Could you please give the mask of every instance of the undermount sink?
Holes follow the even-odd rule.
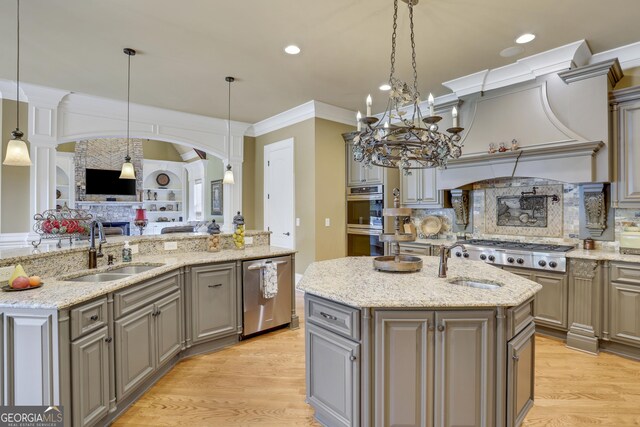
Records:
[[[493,290],[499,289],[501,286],[497,284],[493,283],[489,283],[470,280],[458,279],[456,280],[449,281],[449,283],[454,285],[471,287],[480,289]]]
[[[105,282],[118,280],[126,278],[132,275],[131,274],[115,273],[109,272],[104,273],[99,273],[89,274],[66,280],[76,282]]]
[[[161,266],[164,264],[155,264],[153,265],[137,265],[125,266],[117,268],[118,269],[109,270],[108,273],[113,273],[130,274],[128,275],[142,273],[156,268]]]

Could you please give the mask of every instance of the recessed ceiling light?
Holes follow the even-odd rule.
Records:
[[[295,55],[299,54],[301,50],[298,46],[294,45],[290,45],[286,47],[285,46],[284,50],[287,54],[294,55]]]
[[[500,56],[505,57],[510,57],[518,55],[524,52],[525,49],[521,46],[512,46],[502,50],[500,53]]]
[[[523,34],[516,39],[515,42],[519,44],[525,44],[530,42],[535,39],[536,36],[534,34],[528,33],[524,33],[526,34]]]
[[[382,91],[388,91],[392,88],[391,87],[389,84],[385,83],[386,84],[383,84],[378,88]]]

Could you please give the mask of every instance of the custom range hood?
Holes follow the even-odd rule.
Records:
[[[562,71],[536,75],[532,78],[509,85],[496,85],[497,89],[482,91],[478,88],[491,89],[489,74],[501,70],[492,70],[445,83],[457,95],[461,105],[462,126],[468,129],[463,136],[463,157],[449,161],[446,169],[437,171],[437,185],[439,189],[454,189],[477,181],[507,177],[534,177],[574,183],[610,182],[610,132],[608,94],[623,75],[617,58],[609,61],[578,67],[573,60]],[[502,142],[508,151],[489,154],[491,143],[498,149]],[[517,140],[518,149],[511,151],[512,140]]]

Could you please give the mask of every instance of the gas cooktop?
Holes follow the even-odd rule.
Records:
[[[575,248],[574,246],[545,244],[531,243],[512,241],[487,240],[483,239],[469,239],[471,240],[461,241],[462,244],[486,247],[503,249],[522,250],[538,252],[566,252]]]

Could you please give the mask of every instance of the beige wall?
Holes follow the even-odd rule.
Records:
[[[66,143],[60,144],[55,149],[59,152],[74,153],[76,144],[75,142],[70,142]]]
[[[316,261],[337,258],[346,256],[346,238],[345,173],[345,143],[342,137],[342,133],[353,131],[355,127],[322,119],[316,119],[315,124],[315,207],[316,217]],[[325,227],[325,218],[329,218],[331,222],[331,227]]]
[[[255,208],[255,174],[256,176],[255,166],[256,138],[244,136],[243,149],[244,154],[243,165],[243,187],[242,198],[243,214],[245,218],[246,229],[256,229]]]
[[[264,205],[263,200],[264,186],[263,182],[264,172],[264,146],[290,138],[294,138],[295,209],[297,218],[300,218],[300,226],[296,228],[296,269],[296,273],[303,273],[307,266],[315,260],[315,166],[314,156],[315,130],[315,118],[307,120],[255,138],[255,173],[253,185],[254,195],[254,207],[255,229],[264,229]],[[253,183],[244,182],[243,192]]]
[[[150,140],[143,140],[143,151],[144,159],[162,160],[182,162],[183,160],[173,144],[164,141]]]
[[[7,233],[30,232],[29,210],[30,178],[30,167],[1,166],[1,221],[0,232]],[[16,112],[15,101],[7,100],[2,100],[2,133],[0,137],[2,141],[2,160],[4,159],[9,138],[16,125]],[[28,121],[27,117],[28,111],[26,103],[20,102],[20,128],[26,135]]]
[[[615,87],[616,90],[619,89],[627,88],[635,86],[640,85],[640,67],[634,67],[636,68],[624,69],[624,77],[618,83]]]

